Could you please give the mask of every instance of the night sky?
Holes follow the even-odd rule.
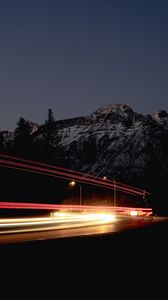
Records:
[[[89,115],[98,108],[112,103],[123,103],[130,106],[139,113],[152,113],[160,109],[168,110],[168,1],[128,0],[20,0],[0,0],[0,129],[13,130],[20,116],[42,125],[47,116],[48,108],[52,108],[56,120],[67,118]]]

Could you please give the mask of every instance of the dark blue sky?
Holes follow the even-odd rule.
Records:
[[[102,106],[114,103],[124,103],[129,105],[136,111],[142,113],[152,113],[160,109],[168,110],[168,1],[128,0],[19,0],[0,0],[0,129],[7,129],[12,130],[16,127],[16,123],[20,116],[40,124],[47,118],[47,108],[52,108],[56,119],[60,119],[90,114],[98,108]]]

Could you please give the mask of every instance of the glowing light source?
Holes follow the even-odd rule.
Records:
[[[60,217],[65,218],[63,217],[68,217],[69,215],[70,214],[66,212],[62,212],[58,211],[59,212],[51,212],[50,215],[52,218]]]
[[[70,181],[69,185],[71,186],[75,186],[76,184],[77,183],[73,180],[71,181]]]
[[[133,216],[137,216],[138,214],[139,213],[135,210],[131,210],[133,211],[130,211],[130,215]]]
[[[116,221],[116,219],[115,215],[109,214],[102,213],[104,214],[99,214],[99,216],[102,220],[104,222],[112,222]]]

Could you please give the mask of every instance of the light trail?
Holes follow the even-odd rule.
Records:
[[[14,242],[19,241],[28,240],[34,237],[36,239],[39,235],[45,238],[55,238],[65,236],[76,236],[92,234],[97,234],[109,232],[114,232],[126,228],[131,228],[139,224],[139,220],[150,219],[153,213],[151,208],[110,206],[86,205],[75,205],[53,204],[36,203],[14,202],[0,202],[0,209],[9,209],[22,210],[22,209],[50,211],[50,217],[16,218],[6,218],[0,219],[0,243],[4,243],[12,241]],[[55,166],[7,155],[0,153],[0,167],[15,169],[19,171],[30,172],[48,176],[50,176],[66,180],[75,180],[81,183],[97,186],[109,189],[115,189],[124,193],[132,195],[144,196],[144,193],[149,196],[149,193],[143,190],[114,181],[108,179],[104,180],[100,177]]]
[[[59,178],[71,180],[76,180],[83,183],[93,185],[99,186],[107,188],[112,189],[116,188],[119,191],[130,194],[143,196],[144,194],[144,190],[142,190],[116,182],[115,185],[112,180],[106,179],[108,180],[103,180],[103,179],[97,176],[92,175],[79,172],[55,166],[42,163],[36,162],[29,160],[11,156],[3,154],[0,154],[1,159],[0,160],[0,165],[4,167],[13,168],[30,172],[38,173],[49,176],[53,176]],[[145,191],[145,194],[149,194],[149,193]]]
[[[22,171],[29,172],[37,174],[42,174],[40,175],[48,176],[52,177],[57,178],[68,180],[70,179],[68,176],[65,177],[54,174],[52,174],[45,172],[45,173],[41,171],[37,171],[30,169],[23,168],[14,166],[10,166],[10,169],[13,169]],[[100,184],[92,182],[86,182],[80,179],[79,181],[78,179],[78,182],[91,185],[95,186],[102,187],[102,186],[101,182]],[[125,193],[128,193],[130,195],[134,195],[136,194],[130,191],[125,191]],[[112,186],[108,186],[104,188],[115,190],[114,189],[113,186],[111,187]],[[0,164],[0,166],[7,168],[9,168],[8,164],[7,166],[3,164]],[[72,177],[71,179],[72,180]]]
[[[7,158],[11,160],[24,162],[27,163],[34,165],[42,166],[46,168],[47,167],[54,170],[59,170],[67,172],[71,174],[77,174],[81,176],[81,175],[85,178],[87,178],[96,179],[101,181],[104,180],[102,177],[88,173],[85,173],[60,167],[59,166],[51,165],[45,163],[37,162],[30,160],[17,157],[15,157],[8,155],[0,153],[0,157]],[[139,191],[142,193],[144,193],[144,190],[130,186],[129,187],[131,188],[135,191]],[[127,187],[129,186],[127,185],[117,181],[116,184],[117,182],[118,187]],[[113,186],[114,188],[114,182],[108,178],[105,179],[106,182],[110,182]],[[146,191],[145,192],[146,194],[150,194]],[[24,168],[23,170],[25,170]]]
[[[100,210],[96,208],[95,210],[85,211],[87,210],[71,212],[66,209],[58,211],[54,211],[51,215],[47,217],[23,218],[14,218],[0,219],[0,244],[22,243],[25,242],[43,240],[48,240],[60,238],[74,237],[110,234],[110,235],[116,232],[120,232],[142,227],[147,226],[158,221],[157,217],[147,215],[131,216],[131,214],[127,215],[123,215],[120,213],[115,213],[111,210]]]
[[[7,234],[25,232],[39,231],[67,229],[73,228],[77,228],[89,226],[95,226],[114,222],[116,217],[109,213],[101,213],[96,211],[93,213],[77,213],[79,214],[70,213],[58,214],[50,217],[34,218],[16,218],[12,219],[9,218],[0,220],[0,234]]]
[[[152,213],[152,209],[150,208],[144,208],[136,207],[138,208],[132,207],[125,207],[117,206],[119,207],[109,206],[82,205],[78,205],[50,204],[34,203],[14,202],[0,202],[0,208],[7,209],[26,209],[47,210],[59,210],[64,212],[67,211],[71,211],[82,212],[83,210],[90,211],[102,211],[109,212],[107,211],[116,212],[122,214],[130,214],[133,212],[137,212],[137,215],[151,215]]]
[[[12,161],[0,160],[0,165],[3,166],[15,169],[22,170],[35,173],[40,173],[44,175],[52,176],[64,179],[75,180],[79,181],[77,182],[87,183],[87,184],[99,186],[107,188],[114,189],[114,184],[103,181],[97,180],[91,178],[81,177],[83,176],[69,174],[61,171],[57,171],[50,169],[42,167],[37,166],[33,166],[22,163],[14,162]],[[116,188],[120,191],[124,191],[125,193],[142,195],[142,192],[140,192],[131,188],[125,187],[121,187],[116,184]]]

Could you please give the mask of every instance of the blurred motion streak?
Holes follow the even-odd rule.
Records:
[[[96,176],[79,172],[59,167],[55,166],[24,159],[3,154],[0,153],[0,166],[10,168],[12,168],[29,172],[39,173],[44,175],[57,177],[58,178],[73,180],[77,180],[79,182],[85,183],[87,184],[99,186],[107,188],[112,189],[116,188],[116,190],[121,191],[128,194],[144,196],[144,190],[123,184],[116,181],[110,180],[109,179],[103,180],[103,178]],[[145,193],[146,195],[150,195],[149,194],[146,190]]]

